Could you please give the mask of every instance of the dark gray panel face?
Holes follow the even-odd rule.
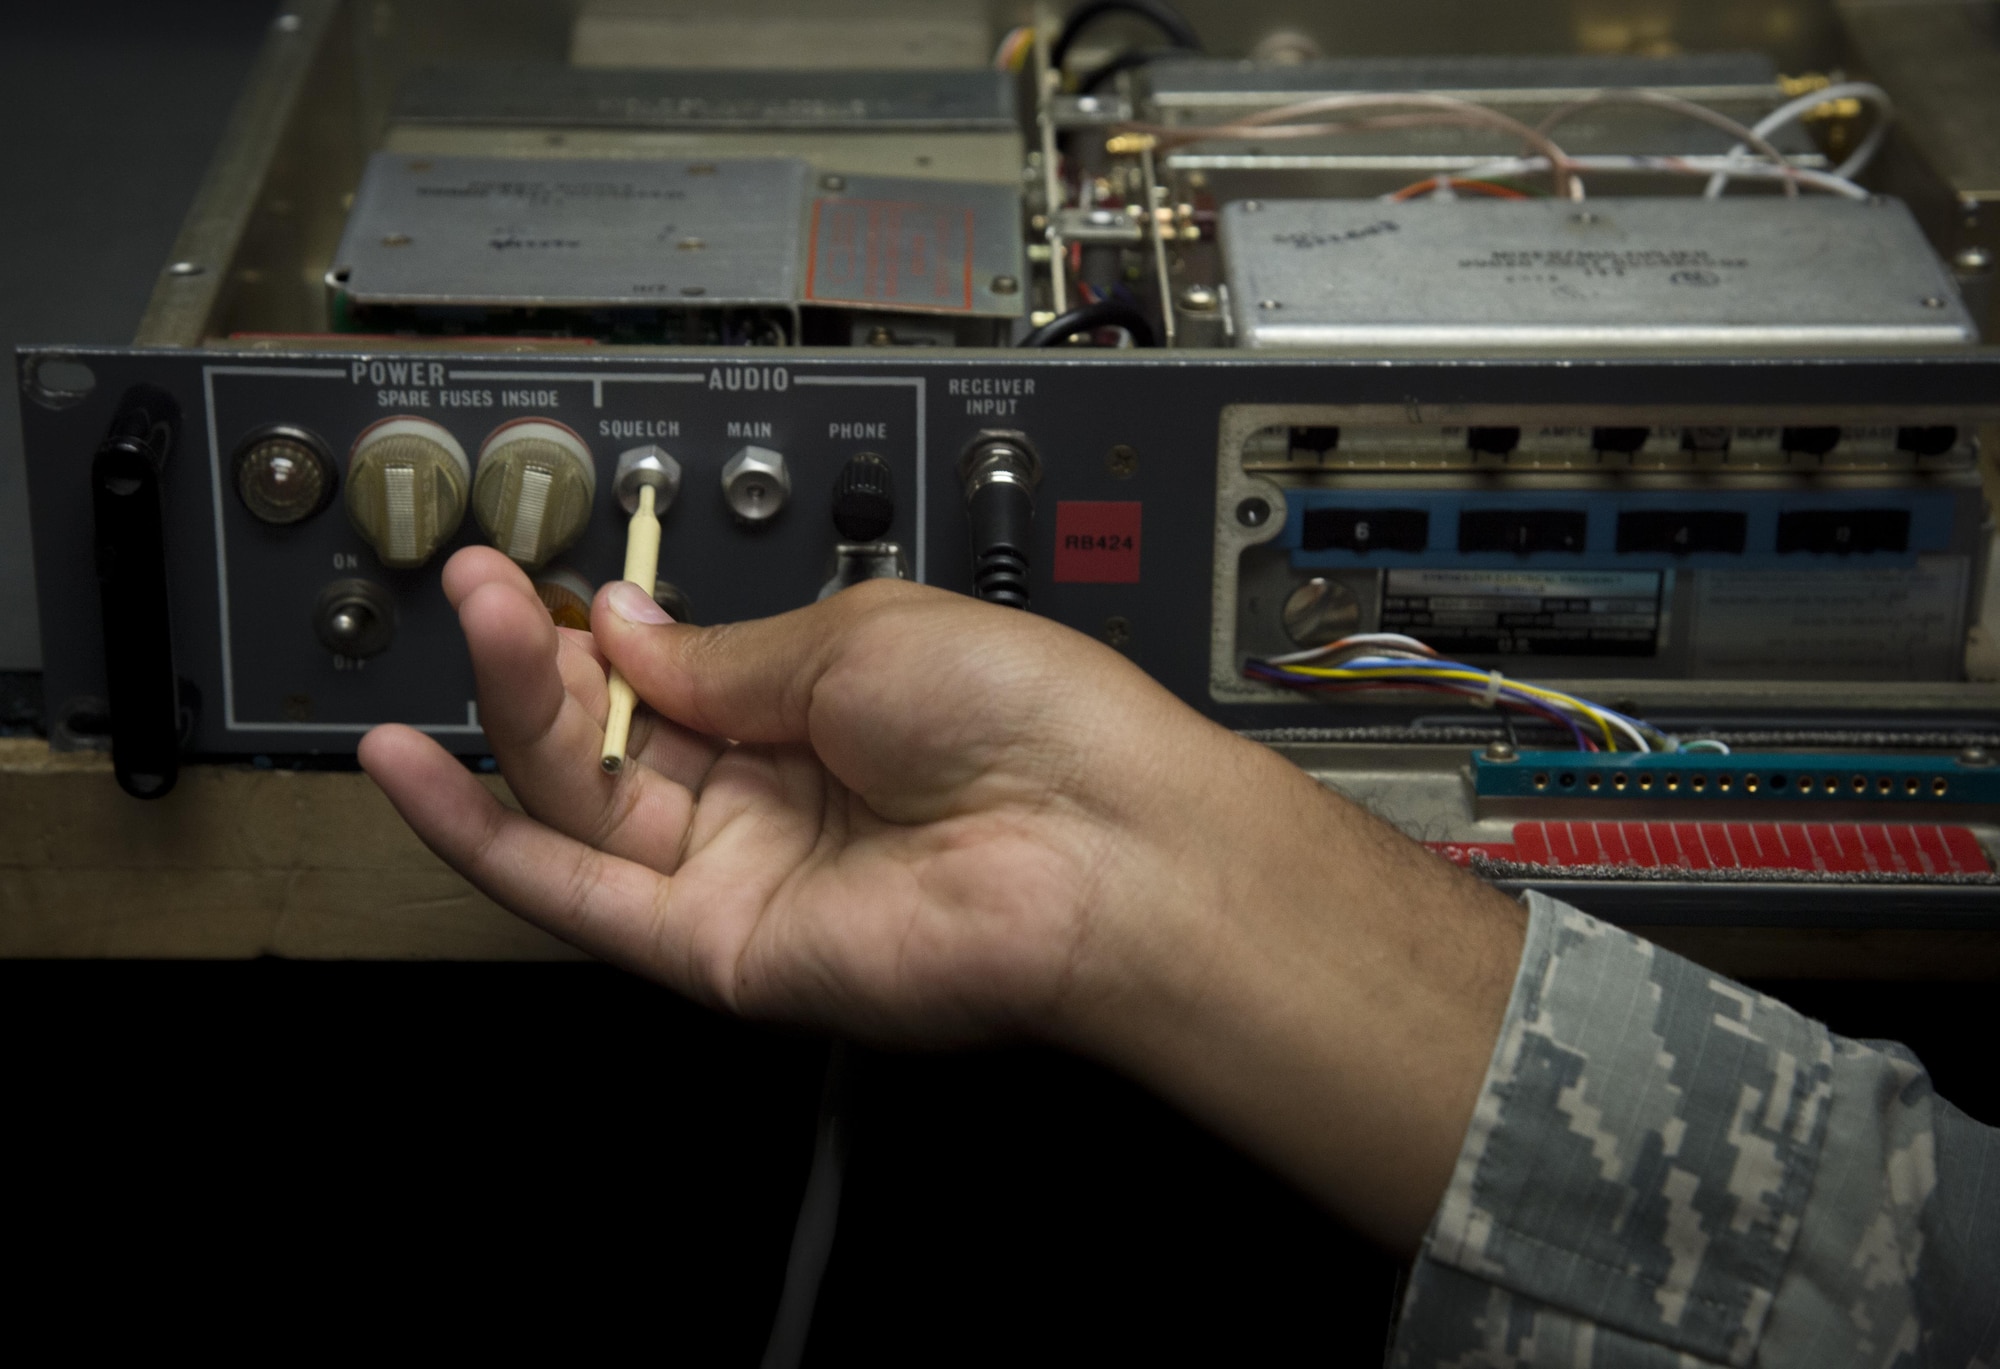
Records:
[[[1747,413],[1823,414],[1830,421],[1974,422],[2000,393],[2000,361],[1982,356],[1893,361],[1597,362],[1380,362],[960,353],[952,357],[834,354],[538,357],[144,352],[122,349],[80,354],[98,376],[89,398],[60,408],[25,402],[52,722],[104,689],[90,538],[89,460],[122,393],[142,381],[168,388],[182,405],[185,432],[164,479],[176,666],[200,696],[191,750],[202,755],[349,753],[366,725],[396,719],[427,727],[458,752],[483,752],[463,642],[437,582],[448,548],[418,570],[384,570],[339,503],[288,528],[259,524],[236,495],[229,461],[246,433],[276,422],[315,432],[342,461],[360,430],[388,415],[415,414],[443,425],[470,454],[501,423],[532,415],[564,422],[589,443],[600,477],[588,532],[556,561],[595,584],[619,574],[625,521],[610,497],[612,467],[621,449],[656,440],[684,463],[684,488],[665,520],[661,575],[684,589],[698,623],[774,614],[812,601],[829,576],[837,534],[829,517],[834,478],[850,455],[871,450],[889,461],[899,502],[889,538],[905,546],[915,576],[961,593],[969,587],[969,551],[956,460],[982,429],[1020,429],[1041,455],[1033,609],[1116,645],[1181,697],[1233,727],[1308,726],[1380,719],[1355,705],[1215,701],[1210,674],[1220,436],[1229,405],[1351,404],[1437,423],[1481,405],[1639,415],[1698,405]],[[355,576],[390,594],[399,624],[393,646],[357,667],[321,647],[311,620],[325,585]],[[749,443],[782,451],[791,467],[792,502],[771,524],[751,531],[731,519],[719,488],[722,463]],[[1058,538],[1133,527],[1137,563],[1059,557]],[[482,539],[469,515],[450,546]]]

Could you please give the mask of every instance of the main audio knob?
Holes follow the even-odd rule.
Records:
[[[534,569],[577,540],[588,524],[595,493],[596,469],[587,444],[570,428],[550,420],[519,419],[497,428],[481,447],[473,489],[473,507],[480,524],[492,542],[514,561]]]
[[[848,460],[837,477],[833,498],[832,515],[836,528],[845,540],[855,543],[875,542],[886,534],[894,523],[895,508],[891,468],[880,455],[861,452]]]
[[[786,504],[792,487],[785,458],[778,451],[758,446],[747,446],[738,450],[722,467],[721,478],[725,502],[738,519],[749,524],[760,524],[776,516]]]
[[[352,524],[375,549],[383,566],[405,568],[422,565],[456,530],[463,517],[472,470],[463,449],[447,430],[428,419],[392,416],[362,431],[349,456],[345,502]]]

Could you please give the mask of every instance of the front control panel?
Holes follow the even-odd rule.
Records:
[[[95,376],[88,394],[55,394],[36,382],[37,352],[22,353],[21,372],[52,733],[58,744],[84,744],[111,691],[91,543],[91,458],[135,385],[170,394],[184,418],[159,472],[173,664],[184,684],[185,752],[194,756],[346,754],[373,724],[406,721],[466,755],[484,752],[469,663],[438,572],[459,546],[491,544],[520,562],[559,621],[576,622],[591,590],[621,571],[626,516],[616,489],[621,457],[671,460],[680,480],[664,516],[657,598],[691,622],[712,623],[782,613],[860,579],[897,574],[1045,614],[1117,647],[1190,703],[1234,727],[1309,726],[1370,720],[1286,696],[1217,688],[1211,669],[1251,640],[1233,619],[1240,543],[1271,541],[1287,580],[1271,593],[1269,633],[1297,631],[1294,595],[1348,560],[1400,565],[1434,555],[1524,565],[1575,554],[1561,539],[1639,558],[1731,557],[1747,526],[1752,558],[1778,554],[1757,539],[1895,538],[1899,528],[1853,522],[1787,524],[1773,495],[1709,491],[1694,503],[1608,485],[1582,494],[1469,486],[1442,494],[1245,484],[1244,443],[1228,416],[1246,406],[1345,406],[1383,423],[1440,424],[1541,411],[1612,431],[1755,415],[1793,423],[1934,425],[1967,433],[1992,420],[2000,363],[1989,357],[1721,361],[1275,361],[1263,358],[979,353],[785,354],[521,355],[64,351]],[[1907,550],[1976,532],[1976,481],[1909,471],[1886,478],[1896,495],[1860,505],[1911,509]]]

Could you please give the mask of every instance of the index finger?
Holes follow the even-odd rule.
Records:
[[[361,764],[424,843],[483,892],[515,914],[579,948],[713,1003],[721,1000],[714,986],[728,981],[702,972],[691,924],[668,911],[671,878],[643,865],[590,847],[504,806],[459,762],[432,739],[408,727],[392,723],[373,729],[358,748]]]

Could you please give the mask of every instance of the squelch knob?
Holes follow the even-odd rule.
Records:
[[[848,460],[837,477],[832,504],[832,520],[843,539],[856,543],[873,542],[883,537],[894,523],[895,507],[891,469],[885,459],[875,453],[859,453]]]

